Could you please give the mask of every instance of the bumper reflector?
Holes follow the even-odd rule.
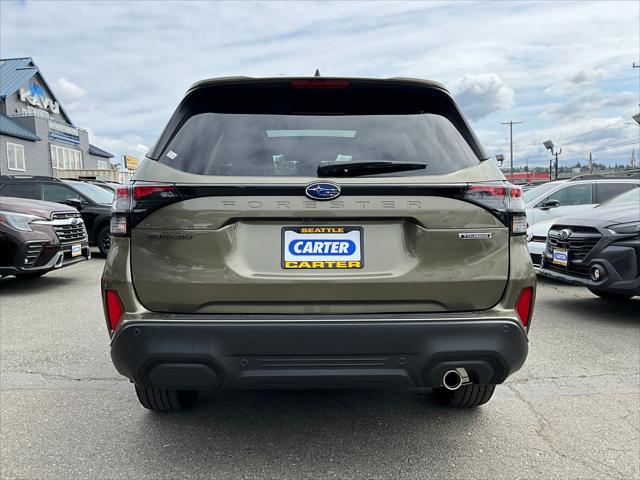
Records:
[[[115,330],[119,323],[123,315],[124,311],[122,304],[117,292],[114,290],[106,290],[105,293],[107,312],[109,326],[111,330]]]
[[[530,286],[522,290],[517,300],[516,305],[516,310],[524,327],[528,326],[530,319],[532,311],[533,301],[533,290]]]

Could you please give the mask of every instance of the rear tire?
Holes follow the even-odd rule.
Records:
[[[615,302],[625,301],[631,299],[634,295],[628,295],[612,293],[599,290],[595,290],[591,288],[588,288],[590,292],[596,295],[605,300]]]
[[[107,255],[111,245],[110,227],[107,225],[100,230],[98,234],[96,239],[96,243],[101,253],[106,256]]]
[[[144,408],[161,413],[166,413],[179,412],[184,410],[194,403],[197,397],[197,391],[180,391],[151,388],[145,388],[135,385],[136,394],[140,403]]]
[[[434,388],[433,391],[436,401],[443,405],[460,408],[473,408],[487,403],[491,398],[495,389],[495,384],[480,385],[476,384],[467,384],[454,391],[447,390],[443,387]]]

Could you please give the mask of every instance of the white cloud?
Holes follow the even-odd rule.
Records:
[[[123,155],[131,155],[140,159],[146,155],[150,147],[146,144],[141,136],[135,135],[126,135],[117,138],[115,137],[94,135],[92,131],[89,131],[90,142],[100,148],[114,155],[111,160],[115,163],[119,162]]]
[[[494,112],[512,107],[514,104],[514,90],[504,83],[498,75],[490,73],[488,74],[470,75],[466,75],[456,83],[453,90],[455,98],[468,118],[475,120],[482,118]]]
[[[66,79],[67,78],[62,77],[57,80],[55,84],[55,91],[57,95],[59,95],[62,100],[66,102],[72,103],[80,99],[86,95],[87,91],[75,83]]]
[[[607,109],[615,109],[621,112],[635,103],[637,99],[636,95],[631,92],[613,92],[593,91],[568,97],[562,102],[558,102],[548,106],[548,107],[540,113],[543,118],[556,119],[564,121],[573,120],[593,116]]]
[[[603,79],[605,76],[605,70],[601,68],[582,68],[573,74],[569,76],[568,81],[575,85],[579,85],[587,83],[592,83],[599,80]]]

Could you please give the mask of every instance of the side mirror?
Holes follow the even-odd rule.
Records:
[[[72,198],[65,200],[63,203],[70,206],[76,208],[79,212],[83,207],[83,203],[80,199],[76,198]]]
[[[546,201],[541,204],[541,208],[547,210],[551,208],[555,208],[560,206],[560,204],[558,200],[551,199]]]

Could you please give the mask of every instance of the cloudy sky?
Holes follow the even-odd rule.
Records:
[[[126,153],[142,156],[151,146],[186,89],[202,78],[233,75],[264,76],[313,74],[317,67],[324,76],[419,77],[440,81],[450,88],[490,154],[508,153],[508,129],[500,122],[521,121],[514,129],[515,165],[547,165],[548,155],[540,143],[550,138],[564,149],[561,158],[567,164],[585,160],[587,150],[593,150],[595,160],[628,162],[633,148],[638,153],[640,128],[628,123],[639,108],[640,70],[631,66],[640,63],[640,1],[537,2],[533,1],[459,2],[264,2],[81,2],[27,1],[0,1],[0,58],[32,56],[76,124],[89,130],[92,142],[118,156]]]

